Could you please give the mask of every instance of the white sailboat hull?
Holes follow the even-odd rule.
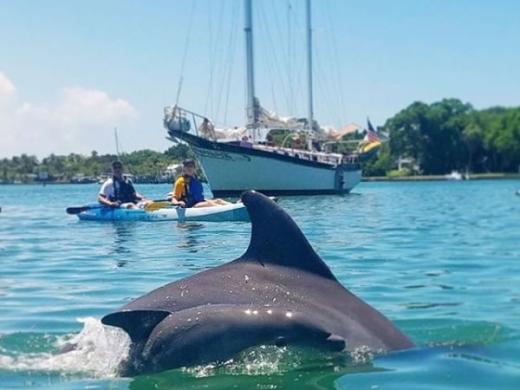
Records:
[[[275,195],[290,194],[346,193],[350,191],[361,180],[361,170],[343,171],[343,186],[339,187],[337,183],[337,169],[316,167],[298,164],[294,162],[278,160],[273,158],[263,157],[237,153],[209,151],[198,147],[192,147],[193,151],[202,165],[213,193],[218,196],[222,196],[232,193],[237,193],[249,189],[255,189],[262,192]]]
[[[338,194],[347,193],[361,181],[361,170],[358,164],[351,164],[333,165],[262,150],[214,142],[182,132],[170,132],[172,136],[189,143],[194,153],[201,164],[214,196],[228,196],[237,195],[246,190],[252,189],[257,190],[269,195],[301,195],[324,194]]]

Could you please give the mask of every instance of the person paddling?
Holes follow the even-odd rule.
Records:
[[[216,199],[206,200],[204,197],[202,184],[195,175],[196,167],[194,159],[187,159],[183,161],[183,174],[175,181],[172,193],[172,197],[171,201],[173,205],[190,208],[191,207],[209,207],[221,205],[227,205],[231,203],[221,199]]]
[[[98,195],[98,201],[103,205],[115,208],[136,208],[144,205],[150,202],[141,195],[135,191],[132,181],[123,175],[123,164],[119,161],[114,161],[112,164],[112,177],[108,179],[103,183]]]

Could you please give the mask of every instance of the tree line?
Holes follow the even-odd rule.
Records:
[[[455,170],[474,173],[495,172],[518,172],[520,167],[520,107],[513,108],[495,107],[477,111],[470,103],[464,103],[457,99],[444,99],[430,104],[415,102],[386,121],[379,129],[387,135],[380,152],[363,163],[364,176],[382,176],[395,173],[400,159],[410,159],[416,169],[408,168],[397,174],[445,174]],[[111,154],[100,155],[94,151],[88,156],[72,153],[66,156],[51,155],[39,161],[35,156],[23,155],[0,160],[0,182],[7,183],[43,180],[68,182],[79,175],[94,177],[110,173],[110,163],[118,157]],[[119,158],[125,165],[126,171],[145,181],[154,181],[171,163],[192,156],[189,148],[182,144],[177,144],[162,152],[142,150],[124,154]],[[344,141],[361,138],[364,134],[349,134],[344,137]]]
[[[431,104],[415,102],[386,121],[382,128],[388,135],[388,142],[385,142],[380,153],[364,163],[364,174],[370,176],[383,176],[396,169],[399,159],[407,158],[413,160],[417,168],[417,173],[428,175],[445,174],[455,170],[474,173],[497,172],[519,172],[520,166],[520,107],[511,108],[499,107],[477,110],[470,103],[464,103],[457,99],[445,99]]]
[[[4,183],[41,181],[50,182],[71,182],[80,177],[93,179],[102,175],[109,175],[111,171],[111,163],[115,160],[121,160],[125,167],[125,172],[135,175],[138,181],[154,182],[163,174],[167,166],[175,162],[179,162],[188,157],[192,157],[190,149],[186,145],[178,144],[171,147],[164,152],[158,152],[146,149],[123,154],[119,157],[113,154],[100,155],[94,150],[88,156],[72,153],[68,155],[59,156],[52,154],[39,161],[37,157],[24,154],[9,159],[5,158],[0,161],[0,182]]]

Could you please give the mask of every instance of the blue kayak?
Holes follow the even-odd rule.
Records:
[[[102,207],[98,203],[84,206],[85,210],[76,214],[80,220],[97,221],[148,221],[152,222],[163,221],[196,221],[215,222],[238,221],[249,221],[249,217],[246,207],[241,203],[237,203],[228,205],[199,208],[178,208],[176,207],[147,211],[143,209],[127,209]]]

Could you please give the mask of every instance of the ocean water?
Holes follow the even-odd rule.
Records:
[[[250,239],[249,223],[110,223],[82,222],[64,212],[67,206],[90,203],[98,188],[94,185],[0,186],[0,381],[0,388],[105,389],[237,388],[270,389],[452,389],[520,389],[520,197],[515,195],[520,181],[492,181],[397,183],[362,183],[349,196],[282,197],[278,203],[295,219],[314,247],[343,285],[391,319],[417,343],[417,349],[379,356],[366,352],[350,355],[261,346],[245,352],[231,361],[131,378],[120,378],[116,368],[127,352],[128,340],[124,332],[101,326],[99,319],[105,314],[159,286],[234,259],[243,253]],[[170,186],[144,184],[137,189],[151,198],[162,198]],[[79,344],[77,350],[63,354],[55,353],[70,340]]]

